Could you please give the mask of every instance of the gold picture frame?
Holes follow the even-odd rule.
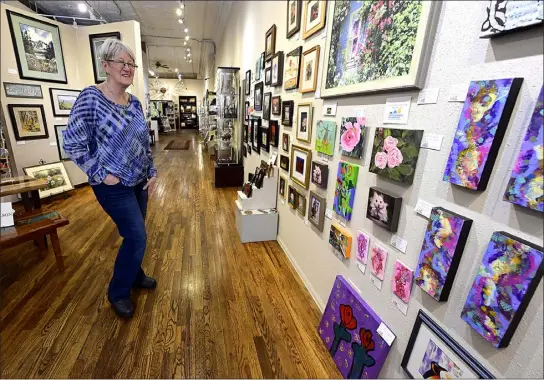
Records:
[[[302,27],[303,39],[307,39],[308,38],[319,31],[324,28],[326,22],[327,6],[327,0],[313,0],[311,1],[305,1],[304,4],[303,15],[304,15]],[[308,12],[313,12],[314,7],[317,7],[318,13],[317,19],[313,20],[308,20]]]
[[[320,46],[318,45],[305,51],[302,54],[300,66],[299,92],[304,93],[315,92],[317,88],[317,79],[319,67]],[[314,55],[313,65],[311,62],[307,62],[306,56]],[[308,74],[309,75],[314,78],[308,78]]]
[[[311,166],[312,154],[311,150],[296,145],[292,145],[291,154],[291,160],[290,177],[293,182],[306,189],[310,188],[309,187]]]
[[[313,118],[313,102],[308,102],[306,103],[298,103],[297,108],[296,138],[301,141],[311,143],[312,130]],[[306,113],[304,116],[304,111]],[[305,111],[305,107],[307,110]],[[301,129],[304,128],[304,130]]]

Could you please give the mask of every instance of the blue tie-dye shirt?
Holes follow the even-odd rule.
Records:
[[[70,114],[67,128],[63,133],[63,148],[73,161],[88,175],[90,185],[97,185],[103,182],[108,173],[120,179],[121,184],[128,186],[133,186],[151,177],[156,176],[157,172],[152,159],[148,131],[140,102],[136,97],[130,95],[128,105],[124,106],[116,104],[105,97],[103,93],[95,86],[91,86],[84,89],[78,97]]]

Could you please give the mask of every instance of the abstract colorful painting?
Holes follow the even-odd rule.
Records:
[[[468,93],[460,117],[442,180],[473,190],[485,190],[512,112],[523,80],[522,78],[503,79],[474,81],[470,83]]]
[[[468,236],[472,224],[472,220],[442,208],[433,208],[427,228],[419,257],[418,264],[415,274],[415,283],[423,290],[438,301],[447,301],[463,252]]]
[[[439,376],[437,378],[461,378],[460,374],[463,374],[457,364],[447,356],[433,340],[429,339],[429,343],[426,350],[418,371],[421,376],[425,379],[435,378],[434,376]]]
[[[504,232],[494,232],[470,291],[461,314],[461,318],[470,325],[473,329],[498,348],[507,347],[515,331],[530,300],[536,289],[544,271],[543,254],[542,248]]]
[[[340,227],[338,225],[332,224],[330,229],[329,238],[329,243],[347,259],[350,258],[352,240],[352,236],[348,232],[344,230]]]
[[[373,274],[379,279],[383,281],[385,272],[387,256],[388,256],[388,251],[380,246],[375,245],[371,251],[371,269]]]
[[[377,128],[375,133],[369,171],[378,175],[389,178],[396,181],[412,184],[419,154],[421,142],[423,135],[423,130],[412,130],[385,128]]]
[[[364,142],[365,129],[366,119],[363,117],[348,117],[342,119],[340,135],[340,150],[341,154],[358,159],[362,158]]]
[[[378,378],[391,347],[383,339],[377,331],[383,321],[348,283],[342,276],[337,276],[322,318],[318,328],[318,332],[326,347],[329,351],[340,372],[344,378],[357,379],[364,378],[373,379]]]
[[[336,134],[336,123],[332,121],[326,121],[320,120],[317,123],[315,150],[318,152],[331,156],[334,154],[334,150]]]
[[[351,220],[353,209],[355,193],[359,168],[358,166],[345,162],[339,162],[334,199],[334,209],[336,213],[347,220]]]
[[[412,284],[414,276],[414,271],[403,264],[401,261],[397,260],[395,264],[393,275],[392,286],[392,292],[404,302],[408,304],[411,293]]]
[[[363,264],[367,265],[369,247],[370,243],[370,236],[362,231],[358,231],[357,234],[357,260]]]
[[[544,87],[542,87],[528,128],[526,133],[509,182],[504,195],[505,200],[518,205],[542,212],[544,211],[544,106]]]

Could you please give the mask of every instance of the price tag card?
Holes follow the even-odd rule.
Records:
[[[431,204],[421,199],[418,199],[418,201],[415,207],[415,212],[427,218],[430,218],[431,213],[434,206]]]
[[[333,216],[333,212],[332,209],[326,209],[325,214],[325,215],[327,218],[332,220]]]
[[[366,270],[366,265],[365,265],[361,263],[357,263],[357,268],[364,274]]]
[[[435,150],[440,151],[442,143],[444,136],[439,134],[429,133],[425,132],[422,139],[421,143],[421,147],[423,148]]]
[[[381,323],[379,327],[378,326],[377,332],[384,340],[390,347],[394,341],[396,337],[388,327],[382,322]]]
[[[58,117],[55,117],[55,120],[58,121],[62,121],[62,118]]]
[[[8,74],[13,75],[17,75],[18,73],[18,71],[17,70],[12,68],[8,68]]]
[[[321,159],[324,163],[328,163],[328,156],[322,153],[319,153]]]
[[[53,147],[53,146],[57,146],[57,143],[55,142],[49,142],[49,145]]]
[[[381,290],[383,282],[374,276],[371,276],[371,280],[375,287],[379,290]]]
[[[448,102],[464,102],[466,98],[468,90],[469,84],[470,84],[468,81],[467,83],[463,83],[452,85],[449,92],[448,97]]]
[[[17,141],[17,143],[16,141],[17,145],[24,145],[27,143],[24,141]]]
[[[315,99],[319,99],[320,97],[320,88],[316,89],[316,90],[314,95]]]
[[[411,103],[411,98],[409,95],[404,97],[400,97],[386,98],[386,104],[384,108],[383,124],[407,124]]]
[[[408,305],[406,304],[396,296],[394,294],[392,300],[392,301],[397,307],[404,315],[407,315],[408,307]]]
[[[417,104],[419,105],[426,104],[433,104],[437,103],[439,92],[439,88],[427,88],[429,89],[424,89],[420,91],[418,98]]]
[[[283,205],[285,205],[285,201],[283,198],[281,201],[282,206]]]
[[[397,249],[403,253],[406,253],[407,243],[408,242],[397,235],[393,235],[391,238],[391,240],[390,244]]]
[[[341,226],[345,228],[347,228],[346,221],[344,219],[340,218],[339,217],[338,221]]]

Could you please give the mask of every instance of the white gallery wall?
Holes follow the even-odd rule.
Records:
[[[150,100],[171,100],[178,104],[179,102],[179,96],[197,96],[197,103],[201,103],[205,93],[205,80],[189,79],[184,79],[181,81],[174,79],[148,78],[149,84],[151,90],[150,95]],[[158,87],[163,87],[167,90],[164,94],[158,93],[152,90]]]
[[[338,144],[341,117],[355,116],[358,110],[364,110],[368,128],[363,159],[359,160],[341,156],[337,149],[329,162],[328,190],[320,190],[310,183],[310,189],[327,198],[327,208],[332,209],[336,173],[339,159],[360,165],[352,220],[346,223],[354,238],[352,258],[348,260],[339,259],[327,241],[331,220],[326,218],[324,232],[318,231],[285,203],[278,201],[280,217],[278,241],[293,263],[318,305],[323,309],[327,301],[335,276],[339,274],[352,281],[360,290],[362,296],[397,336],[380,377],[405,377],[400,365],[419,308],[425,310],[461,344],[497,377],[521,378],[543,378],[543,285],[541,281],[509,346],[503,349],[496,349],[468,326],[459,316],[484,252],[494,231],[505,231],[542,246],[543,238],[543,216],[501,200],[543,81],[543,42],[542,29],[523,31],[491,40],[479,38],[481,24],[485,18],[487,1],[443,1],[426,78],[425,88],[440,88],[438,103],[426,105],[416,105],[418,91],[394,91],[370,95],[359,95],[327,100],[339,104],[335,118],[323,118],[323,99],[315,99],[315,93],[304,94],[266,86],[264,91],[295,102],[312,101],[314,106],[312,145],[295,140],[295,129],[281,126],[279,155],[286,153],[281,150],[281,133],[290,133],[292,144],[314,149],[316,120],[335,120],[337,124],[336,144]],[[466,191],[441,180],[463,103],[447,101],[450,88],[454,85],[482,79],[498,79],[522,76],[524,81],[486,191],[480,192]],[[418,199],[440,206],[474,220],[448,302],[438,303],[414,284],[407,315],[402,314],[392,302],[391,283],[394,263],[398,259],[415,270],[428,220],[413,211]],[[241,79],[249,69],[254,79],[256,60],[264,49],[265,33],[274,23],[277,27],[276,50],[286,53],[301,45],[304,51],[316,45],[321,45],[318,86],[321,82],[325,46],[324,29],[305,41],[298,35],[286,40],[286,2],[239,1],[233,2],[223,39],[218,45],[216,66],[239,66]],[[368,171],[375,128],[382,126],[384,106],[387,98],[400,95],[413,97],[408,124],[398,128],[419,129],[444,136],[441,151],[421,149],[413,185],[407,186],[378,177]],[[396,234],[407,241],[406,254],[389,245],[392,234],[365,219],[368,191],[370,186],[377,186],[403,197],[399,228]],[[371,282],[370,268],[363,274],[357,269],[355,258],[355,238],[358,229],[371,234],[371,246],[377,243],[389,250],[383,286],[380,292]],[[253,172],[267,154],[258,155],[253,152],[245,161],[245,173]],[[290,174],[279,168],[280,175],[288,178]],[[321,161],[313,149],[313,160]]]

